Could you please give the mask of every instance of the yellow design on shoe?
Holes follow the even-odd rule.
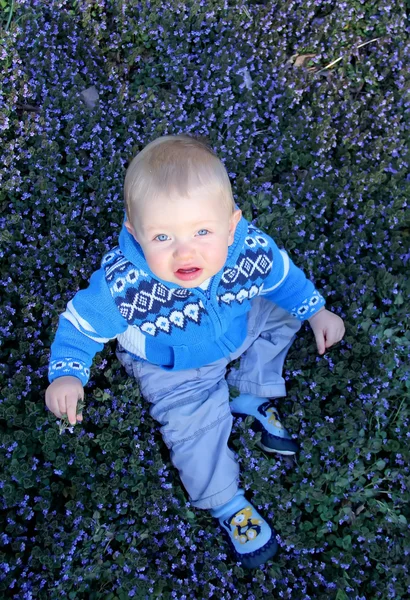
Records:
[[[260,533],[262,521],[259,519],[252,518],[252,507],[248,505],[234,515],[233,516],[228,524],[234,531],[233,535],[236,540],[243,544],[256,539]]]
[[[230,546],[236,559],[240,561],[245,568],[255,568],[269,560],[276,554],[278,547],[275,537],[275,532],[259,513],[255,507],[243,497],[244,491],[239,489],[237,493],[231,501],[219,508],[211,510],[214,516],[219,519],[221,525],[227,535]]]
[[[272,407],[270,407],[266,412],[266,413],[268,417],[268,422],[273,425],[279,429],[284,429],[283,425],[282,424],[279,419],[279,415],[277,411]]]
[[[255,421],[250,425],[253,431],[262,433],[260,442],[257,443],[262,449],[269,453],[274,452],[285,455],[294,455],[299,449],[298,443],[294,440],[281,422],[279,414],[273,404],[271,400],[266,400],[255,396],[251,394],[241,394],[231,400],[231,411],[235,414],[242,416],[244,419],[248,415],[255,417]]]

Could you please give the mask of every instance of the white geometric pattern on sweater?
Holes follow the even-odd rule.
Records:
[[[115,300],[121,314],[128,322],[132,323],[136,316],[140,318],[148,313],[158,313],[161,307],[170,308],[179,299],[175,291],[166,287],[161,283],[157,281],[148,283],[143,280],[138,288],[128,287],[126,292],[125,297],[116,297]],[[184,295],[187,296],[191,294],[188,290]],[[113,289],[115,290],[115,284]]]
[[[102,263],[106,266],[106,275],[112,295],[120,313],[130,324],[136,326],[136,321],[140,322],[138,330],[140,335],[147,334],[154,337],[159,333],[172,334],[173,328],[184,329],[189,322],[200,324],[201,316],[205,309],[202,300],[192,301],[195,297],[189,289],[185,288],[170,289],[157,280],[153,279],[141,269],[136,267],[124,258],[119,248],[111,252]],[[147,320],[141,323],[141,319],[150,313],[157,318]],[[136,333],[133,329],[131,334],[135,337]],[[141,345],[140,339],[137,345]]]
[[[249,227],[249,230],[253,232],[258,232],[259,234],[254,237],[248,236],[245,239],[245,243],[248,247],[253,248],[255,248],[258,244],[262,247],[267,247],[269,244],[268,240],[255,228]]]
[[[243,288],[236,294],[229,292],[217,297],[218,298],[218,302],[222,302],[226,304],[230,304],[235,300],[241,303],[246,298],[250,299],[257,295],[262,288],[262,284],[261,286],[252,285],[249,291]]]
[[[201,318],[201,314],[203,311],[203,304],[201,300],[197,303],[193,303],[191,302],[183,307],[182,311],[176,310],[171,311],[169,317],[161,314],[154,322],[150,321],[145,321],[141,326],[142,330],[152,336],[156,336],[159,331],[162,331],[168,334],[172,334],[172,325],[180,329],[185,329],[187,319],[199,325]]]
[[[236,283],[242,284],[247,282],[251,279],[261,275],[264,275],[269,272],[272,267],[273,262],[269,256],[266,253],[262,252],[256,255],[255,261],[253,260],[249,253],[243,256],[235,267],[226,269],[223,273],[221,281],[226,285],[232,286]]]
[[[123,278],[119,277],[115,282],[114,286],[113,287],[114,291],[119,293],[125,288],[127,283],[134,284],[135,284],[138,279],[140,275],[140,271],[138,269],[134,268],[127,272],[125,278]]]
[[[117,272],[124,272],[127,268],[132,267],[125,280],[131,283],[135,283],[139,277],[149,277],[148,273],[141,269],[138,270],[127,258],[125,258],[120,248],[118,247],[111,252],[104,256],[100,265],[103,267],[111,262],[112,264],[104,270],[108,281],[111,281],[116,271]]]
[[[306,315],[312,314],[316,312],[316,308],[318,303],[322,300],[324,301],[323,296],[319,292],[315,291],[312,296],[304,300],[303,300],[302,304],[295,307],[290,311],[291,315],[301,320],[306,320]]]
[[[65,373],[73,376],[73,370],[79,379],[84,378],[88,379],[90,375],[90,369],[86,367],[79,361],[73,358],[67,357],[68,358],[51,361],[49,367],[49,374],[51,378],[55,375],[60,378]]]

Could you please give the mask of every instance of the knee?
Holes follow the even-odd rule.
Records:
[[[167,444],[174,443],[187,439],[213,427],[221,420],[231,418],[231,413],[229,405],[229,393],[226,380],[215,385],[212,389],[204,391],[198,394],[191,395],[178,398],[171,403],[159,403],[153,406],[151,410],[151,416],[155,419],[162,425],[161,431]]]

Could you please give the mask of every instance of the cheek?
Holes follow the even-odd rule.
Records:
[[[208,262],[218,267],[218,271],[225,263],[227,257],[228,249],[226,242],[226,240],[222,241],[217,242],[209,245],[207,249],[207,258]]]
[[[168,264],[168,259],[167,254],[159,249],[155,251],[151,249],[152,250],[145,250],[144,253],[148,265],[153,272],[158,274],[165,269]]]

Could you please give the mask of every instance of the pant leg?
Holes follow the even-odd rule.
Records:
[[[282,376],[283,367],[286,356],[301,326],[301,322],[288,312],[264,298],[258,297],[253,300],[251,310],[248,317],[248,335],[244,343],[235,353],[231,354],[229,361],[233,360],[241,356],[239,369],[232,369],[227,378],[228,384],[237,388],[242,393],[250,393],[262,398],[281,397],[286,396],[285,382]]]
[[[167,371],[144,361],[134,361],[126,352],[116,351],[117,356],[129,375],[136,377],[139,383],[142,395],[151,403],[150,415],[161,424],[161,432],[165,443],[170,450],[171,461],[178,470],[182,482],[194,507],[207,509],[214,508],[227,502],[234,496],[238,489],[239,468],[233,452],[227,447],[233,420],[229,405],[229,392],[225,377],[227,359],[222,359],[204,367],[175,372]]]

